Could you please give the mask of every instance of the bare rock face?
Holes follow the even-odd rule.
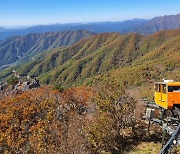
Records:
[[[40,87],[40,83],[38,79],[35,78],[30,81],[20,82],[20,81],[15,84],[12,85],[7,83],[8,82],[2,83],[0,85],[0,94],[6,94],[4,95],[14,94],[18,94],[28,90],[33,89]]]
[[[22,86],[22,91],[27,91],[28,90],[30,85],[30,81],[27,81],[23,83]]]
[[[81,103],[78,107],[78,114],[81,115],[85,114],[86,112],[86,107],[82,104]]]
[[[0,85],[0,93],[4,93],[5,90],[8,85],[7,83],[3,83],[1,84]]]
[[[36,88],[40,87],[40,83],[38,79],[34,78],[34,79],[30,84],[29,88],[32,89],[32,88]]]
[[[29,81],[24,82],[22,85],[22,91],[27,91],[27,90],[40,87],[40,83],[38,79],[34,78],[31,82]]]

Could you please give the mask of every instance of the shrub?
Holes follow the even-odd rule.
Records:
[[[58,90],[59,92],[63,92],[64,90],[64,88],[59,84],[54,86],[54,90]]]
[[[97,118],[96,122],[95,123],[90,129],[88,135],[89,133],[89,140],[92,146],[93,151],[99,153],[103,151],[109,152],[111,153],[115,152],[117,153],[122,152],[123,147],[123,143],[125,139],[124,132],[129,131],[134,131],[135,122],[134,113],[136,102],[133,98],[128,95],[129,94],[123,93],[120,97],[113,100],[112,97],[108,99],[104,100],[104,103],[96,104],[100,107],[101,113]]]
[[[19,82],[17,78],[15,77],[12,78],[7,81],[7,83],[10,85],[15,85]]]

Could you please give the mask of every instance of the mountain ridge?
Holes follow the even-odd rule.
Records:
[[[148,34],[163,30],[174,29],[180,28],[180,13],[176,15],[168,15],[167,17],[167,15],[159,17],[155,17],[145,23],[143,23],[139,28],[138,26],[137,32],[145,34]]]
[[[166,30],[162,31],[146,36],[141,35],[134,33],[127,34],[111,33],[105,33],[94,35],[88,38],[86,38],[72,45],[67,47],[54,49],[50,54],[45,55],[45,57],[37,59],[34,61],[30,61],[24,65],[20,66],[16,71],[20,76],[24,76],[29,75],[33,77],[38,76],[45,83],[57,83],[61,84],[65,86],[81,85],[85,80],[89,78],[93,78],[98,75],[105,74],[114,70],[124,68],[128,70],[132,70],[131,67],[135,68],[142,67],[140,66],[154,61],[155,63],[150,66],[155,67],[156,64],[159,65],[159,61],[153,59],[157,59],[158,55],[157,53],[164,55],[161,53],[166,53],[165,56],[162,61],[167,61],[162,68],[173,69],[178,65],[178,53],[177,53],[179,44],[178,43],[179,39],[180,29],[176,30]],[[5,77],[6,75],[2,73],[1,78]],[[154,51],[154,58],[149,59],[153,54]],[[177,54],[174,59],[171,55]],[[169,56],[171,59],[167,60]],[[11,72],[9,69],[9,73],[12,74]]]
[[[94,33],[85,31],[67,31],[63,32],[59,32],[41,33],[33,33],[21,36],[13,36],[0,42],[0,57],[2,57],[1,61],[0,62],[0,66],[11,64],[16,62],[19,61],[27,59],[28,60],[37,54],[42,52],[45,50],[49,50],[53,48],[58,48],[56,47],[71,45],[76,42],[83,38],[88,37],[92,35],[94,35]]]
[[[1,40],[10,36],[16,35],[20,35],[37,32],[35,33],[52,32],[62,31],[73,30],[84,30],[91,31],[96,33],[109,32],[116,32],[125,33],[136,32],[142,34],[150,34],[161,30],[172,29],[180,28],[180,14],[176,14],[178,15],[169,15],[156,17],[148,20],[142,19],[138,19],[126,20],[118,22],[95,22],[83,24],[81,23],[64,24],[44,25],[39,25],[21,29],[16,29],[18,30],[13,29],[9,29],[4,32],[0,32],[0,38]]]

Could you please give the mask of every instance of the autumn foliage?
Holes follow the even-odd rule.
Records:
[[[73,139],[73,134],[78,139],[79,137],[79,143],[78,141],[75,143],[83,144],[84,140],[81,135],[79,135],[76,129],[82,129],[81,127],[85,125],[84,121],[81,116],[82,114],[86,112],[87,108],[82,102],[86,102],[89,101],[94,92],[89,88],[84,88],[81,92],[81,98],[79,98],[78,89],[74,89],[77,92],[76,97],[73,93],[73,89],[66,90],[62,93],[52,89],[52,87],[42,87],[35,90],[28,91],[22,94],[4,99],[0,100],[0,148],[0,152],[3,153],[7,152],[14,153],[56,153],[57,151],[61,151],[61,153],[70,153],[71,149],[73,149],[73,145],[70,140]],[[75,150],[80,150],[80,148]]]
[[[124,141],[129,131],[132,133],[135,125],[134,112],[136,101],[122,90],[120,94],[113,92],[114,87],[109,85],[100,87],[99,89],[90,87],[80,87],[65,89],[62,91],[56,90],[52,87],[45,86],[24,92],[21,94],[11,95],[1,99],[0,102],[0,153],[58,153],[94,153],[111,152],[109,153],[118,152],[122,152],[123,148],[123,144],[119,141]]]

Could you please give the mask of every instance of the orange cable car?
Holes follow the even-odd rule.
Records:
[[[156,82],[155,85],[155,95],[154,93],[155,102],[156,104],[165,109],[172,110],[176,105],[176,107],[180,107],[180,82],[175,82],[172,80],[164,80],[164,82]]]

